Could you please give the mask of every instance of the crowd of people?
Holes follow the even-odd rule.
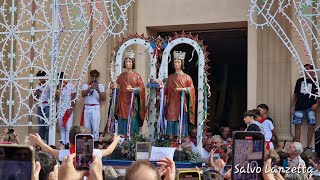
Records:
[[[163,159],[157,163],[157,165],[152,164],[148,161],[137,161],[127,168],[125,175],[114,174],[102,166],[102,157],[107,157],[113,152],[120,140],[120,136],[114,135],[112,142],[106,149],[94,149],[93,154],[93,162],[91,163],[89,171],[79,171],[74,168],[73,159],[75,156],[75,136],[78,134],[87,134],[89,130],[80,126],[72,126],[69,137],[70,149],[59,149],[49,146],[43,142],[39,134],[30,134],[30,142],[24,142],[30,145],[36,145],[40,147],[36,150],[35,167],[33,173],[34,179],[81,179],[86,176],[90,179],[158,179],[164,178],[172,180],[176,178],[178,173],[174,161],[168,158]],[[293,142],[288,149],[277,152],[271,145],[269,149],[266,143],[264,158],[264,168],[262,175],[264,179],[316,179],[320,178],[320,159],[311,155],[305,153],[301,143],[297,142]],[[205,167],[199,167],[199,172],[202,171],[202,179],[231,179],[232,174],[232,154],[233,146],[232,141],[228,141],[231,137],[232,133],[229,127],[223,127],[218,135],[207,134],[204,138],[203,151],[205,163]],[[192,144],[194,140],[195,128],[188,138],[184,139],[184,143],[181,144],[181,148],[193,148]],[[293,173],[281,170],[281,167],[286,168],[306,169]],[[246,112],[244,116],[255,116]],[[278,168],[276,172],[270,169],[276,167]],[[262,128],[254,122],[250,123],[256,125],[260,128]],[[59,162],[61,164],[58,169]]]
[[[309,146],[304,148],[300,142],[294,141],[287,149],[279,143],[279,139],[276,130],[275,130],[272,118],[268,117],[269,107],[265,104],[260,104],[254,109],[244,112],[243,119],[247,126],[245,129],[238,129],[235,131],[261,132],[265,139],[264,170],[262,173],[264,179],[320,179],[319,169],[320,171],[320,159],[316,155],[315,151]],[[205,170],[203,175],[204,179],[219,179],[219,178],[204,178],[207,177],[219,177],[222,179],[227,179],[231,178],[231,170],[233,155],[233,153],[242,153],[240,152],[233,152],[233,147],[232,130],[228,127],[221,127],[219,132],[213,133],[211,132],[203,134],[203,158],[209,170]],[[194,128],[190,133],[189,137],[185,139],[182,145],[183,148],[190,148],[196,151],[196,129]],[[277,172],[269,170],[276,166]],[[291,170],[296,168],[301,170],[299,171],[293,171],[293,174]],[[211,173],[215,176],[206,175],[206,173]],[[287,172],[282,169],[289,169]],[[277,153],[276,149],[279,150]]]
[[[79,171],[75,169],[74,163],[74,159],[76,155],[75,150],[75,138],[77,134],[88,134],[88,130],[81,126],[73,126],[70,131],[69,139],[70,145],[70,149],[66,149],[62,148],[60,149],[48,145],[43,141],[38,133],[34,134],[30,134],[30,141],[23,142],[27,145],[37,146],[35,153],[35,161],[34,168],[32,171],[33,180],[66,180],[75,179],[73,180],[82,179],[85,175],[89,180],[116,179],[160,179],[160,177],[164,177],[164,179],[171,180],[175,179],[176,170],[174,161],[168,158],[161,159],[157,164],[159,168],[147,161],[138,161],[133,164],[127,169],[126,174],[121,176],[110,173],[102,165],[102,157],[107,157],[113,152],[120,140],[120,136],[115,134],[110,145],[104,149],[93,149],[93,159],[88,171]],[[5,155],[5,152],[0,151],[0,155]],[[1,159],[5,159],[7,157],[1,157]],[[145,173],[138,173],[143,172]]]

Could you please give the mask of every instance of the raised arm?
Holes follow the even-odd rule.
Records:
[[[34,136],[34,134],[30,134],[29,137],[32,143],[35,144],[35,143],[41,147],[41,150],[47,152],[51,154],[57,159],[59,158],[59,150],[54,149],[49,146],[43,142],[39,134],[37,132]]]
[[[105,149],[101,150],[102,156],[103,157],[105,157],[109,155],[113,152],[117,145],[120,139],[120,135],[119,137],[115,132],[113,142]]]

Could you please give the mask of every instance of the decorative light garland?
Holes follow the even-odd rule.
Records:
[[[54,97],[58,80],[57,74],[62,71],[66,72],[63,80],[72,82],[76,82],[78,93],[80,88],[80,84],[90,64],[103,44],[111,35],[116,36],[120,32],[114,32],[115,28],[124,25],[123,29],[119,28],[122,35],[126,29],[126,10],[135,1],[129,0],[124,4],[120,6],[116,0],[106,0],[93,2],[86,0],[34,1],[35,0],[22,1],[18,1],[18,5],[13,3],[8,9],[5,9],[8,5],[9,0],[4,0],[0,5],[0,27],[5,30],[0,33],[1,37],[0,62],[3,68],[0,71],[0,91],[2,101],[0,101],[0,120],[4,125],[11,126],[41,126],[33,121],[28,121],[22,120],[26,117],[40,117],[45,122],[45,126],[54,124],[56,120],[55,102]],[[29,83],[34,84],[34,81],[40,79],[29,72],[36,72],[40,70],[45,71],[48,79],[47,84],[51,84],[51,96],[49,100],[52,107],[49,119],[41,117],[37,114],[36,107],[41,103],[35,101],[32,107],[29,107],[29,97],[35,98],[33,93],[36,89],[25,84],[25,80]],[[112,3],[119,8],[119,12],[121,23],[107,23],[104,18],[109,10],[103,8]],[[90,41],[93,45],[88,56],[83,55]],[[90,33],[89,25],[93,21],[93,28]],[[93,13],[88,13],[88,7],[91,7]],[[9,113],[4,111],[4,106],[8,107]],[[5,93],[9,93],[9,98],[4,101],[4,97],[8,97]],[[9,44],[13,42],[13,37],[17,45]],[[19,100],[15,102],[14,93]],[[30,53],[32,48],[35,53]],[[26,114],[21,114],[23,109]],[[37,8],[32,12],[33,7]],[[92,37],[98,37],[93,40]],[[32,25],[36,22],[36,26]],[[62,110],[58,108],[58,112]]]
[[[262,28],[266,26],[271,27],[290,52],[298,65],[301,73],[301,75],[305,82],[308,76],[313,81],[318,91],[314,94],[311,89],[307,89],[307,93],[313,98],[320,97],[320,91],[318,71],[320,70],[315,61],[320,59],[320,58],[313,58],[312,48],[314,47],[318,55],[320,52],[320,44],[317,38],[320,34],[318,17],[320,16],[320,3],[315,0],[265,0],[261,1],[257,0],[253,0],[249,8],[249,22],[257,28]],[[299,42],[295,44],[293,41],[284,29],[283,24],[282,26],[278,20],[281,16],[285,21],[287,26],[291,27],[292,31]],[[312,70],[307,70],[304,66],[305,60],[309,61],[309,63],[313,65],[314,69]],[[312,71],[315,75],[313,78],[310,73]],[[258,22],[257,19],[262,19],[263,22]],[[303,48],[303,52],[298,50]]]

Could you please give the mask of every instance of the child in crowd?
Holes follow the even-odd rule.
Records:
[[[257,108],[259,111],[261,115],[260,124],[261,122],[264,131],[266,146],[267,149],[274,149],[274,146],[272,142],[272,137],[274,137],[275,141],[276,148],[279,148],[279,142],[277,134],[274,128],[273,122],[272,119],[267,116],[268,114],[268,106],[265,104],[261,104],[257,106]]]

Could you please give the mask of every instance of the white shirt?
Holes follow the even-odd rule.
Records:
[[[63,85],[61,86],[60,101],[58,104],[58,106],[64,110],[70,109],[71,107],[71,94],[76,93],[76,90],[73,84],[69,82],[70,83],[67,83],[63,88]]]
[[[68,149],[64,150],[59,150],[59,157],[58,155],[59,161],[63,161],[65,156],[69,156],[70,154],[70,150]],[[97,149],[93,149],[93,155],[94,155],[99,158],[102,159],[102,154],[101,150]]]
[[[85,104],[100,104],[99,93],[94,89],[90,91],[85,98],[84,103]],[[98,84],[99,88],[100,93],[101,92],[105,92],[104,86],[102,84]],[[89,84],[84,84],[82,88],[82,90],[86,90],[90,87]]]
[[[270,141],[272,138],[272,131],[274,128],[273,124],[270,120],[266,119],[262,124],[263,129],[264,131],[265,141]]]
[[[196,145],[192,142],[191,143],[192,149],[193,151],[197,151],[197,149]]]
[[[48,82],[45,82],[47,83],[41,86],[38,84],[36,85],[36,89],[38,89],[42,92],[41,93],[39,97],[39,102],[40,100],[38,107],[42,107],[42,108],[46,106],[49,106],[49,103],[48,102],[50,98],[50,84],[49,86]]]
[[[289,165],[291,168],[294,167],[306,167],[304,160],[299,156],[298,155],[295,159],[291,159],[291,164],[290,162],[289,160]],[[290,160],[290,158],[287,159]]]
[[[320,175],[320,171],[317,169],[310,174],[313,178],[315,176],[319,177]]]
[[[206,160],[208,160],[210,157],[210,152],[207,152],[203,147],[202,149],[202,158]]]
[[[303,80],[301,83],[300,90],[300,92],[303,94],[307,94],[308,92],[312,92],[312,84],[311,83],[307,83],[307,86],[306,84]]]
[[[261,123],[255,120],[254,121],[252,124],[254,124],[258,125],[260,129],[262,134],[264,134],[264,129]]]

